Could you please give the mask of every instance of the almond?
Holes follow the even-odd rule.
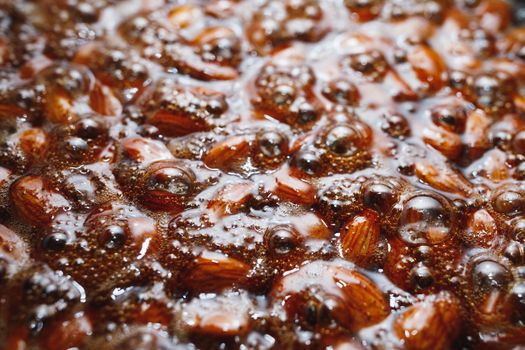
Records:
[[[22,79],[31,79],[39,72],[53,64],[53,61],[46,56],[42,55],[34,58],[25,63],[20,69],[20,75]]]
[[[70,123],[77,118],[76,114],[73,110],[74,101],[70,94],[63,89],[57,87],[53,88],[49,87],[45,99],[44,106],[46,114],[47,119],[53,123],[64,124]]]
[[[210,148],[203,157],[204,162],[208,167],[221,169],[227,171],[235,168],[236,165],[244,163],[250,152],[250,139],[246,136],[233,136],[217,143]]]
[[[420,81],[429,85],[431,91],[438,91],[443,85],[443,74],[445,71],[446,67],[439,55],[431,47],[424,45],[418,45],[408,55],[407,59]]]
[[[507,163],[507,154],[499,149],[492,149],[484,154],[483,157],[471,165],[468,169],[468,173],[474,173],[481,177],[484,177],[491,180],[497,183],[506,180],[510,177],[510,172]]]
[[[480,209],[468,215],[466,230],[463,231],[463,241],[472,246],[488,248],[494,243],[494,240],[498,233],[497,223],[488,211],[484,209]]]
[[[224,289],[246,285],[248,273],[251,267],[237,260],[218,253],[205,252],[199,257],[194,260],[192,265],[188,268],[187,273],[184,279],[184,284],[190,291],[198,293],[205,292],[218,292]]]
[[[155,161],[171,159],[173,158],[172,154],[162,142],[140,137],[135,137],[131,138],[128,138],[121,141],[121,146],[125,155],[133,160],[137,162],[150,163]]]
[[[360,265],[365,264],[368,259],[371,258],[375,251],[379,242],[380,234],[380,225],[376,211],[367,210],[352,218],[341,231],[341,247],[343,255],[345,258]]]
[[[415,173],[418,178],[432,187],[438,190],[467,196],[471,193],[472,185],[461,173],[444,162],[437,163],[437,162],[430,163],[432,162],[425,160],[421,160],[415,163]]]
[[[200,298],[194,298],[188,303],[182,306],[181,328],[189,328],[190,333],[197,334],[201,334],[207,336],[232,337],[245,334],[250,330],[251,326],[250,312],[253,307],[252,302],[245,293],[229,293],[212,297]]]
[[[238,213],[245,208],[248,202],[254,197],[254,193],[256,189],[255,184],[250,182],[251,183],[228,184],[218,191],[217,195],[208,203],[208,208],[213,210],[221,215],[230,215]]]
[[[91,92],[89,97],[90,103],[91,108],[96,112],[102,115],[107,116],[120,116],[123,109],[122,105],[116,96],[115,96],[110,88],[106,86],[99,83],[96,83],[93,90]]]
[[[149,123],[156,126],[160,131],[172,136],[182,136],[197,132],[205,131],[209,130],[209,126],[203,121],[186,114],[182,113],[173,112],[165,110],[161,110],[157,112],[149,119]]]
[[[360,273],[343,268],[334,268],[331,272],[331,276],[336,286],[340,288],[343,296],[344,304],[344,308],[337,311],[334,316],[339,319],[340,323],[347,324],[348,328],[355,331],[379,323],[389,315],[390,309],[384,295],[372,281]]]
[[[443,154],[447,158],[452,160],[457,158],[461,153],[463,145],[462,144],[461,138],[458,134],[451,132],[439,127],[428,127],[423,130],[423,135],[422,137],[425,142]]]
[[[380,322],[389,315],[390,309],[384,295],[372,281],[360,273],[344,265],[337,262],[314,261],[306,264],[300,268],[285,274],[273,287],[272,294],[274,301],[283,305],[289,317],[294,317],[310,326],[322,326],[325,321],[334,319],[342,326],[353,332]]]
[[[48,146],[48,138],[46,132],[41,128],[31,128],[26,130],[20,134],[20,144],[23,150],[26,154],[34,159],[42,156],[45,152]]]
[[[197,35],[192,41],[195,45],[204,45],[211,42],[225,38],[235,37],[235,32],[229,28],[222,26],[216,27],[211,27],[204,30]]]
[[[198,21],[202,20],[203,14],[199,7],[194,5],[189,4],[185,4],[177,7],[171,10],[168,15],[168,20],[171,25],[177,29],[183,29],[190,26],[195,23],[198,23]]]
[[[203,80],[232,80],[238,78],[238,72],[234,68],[204,61],[194,50],[192,47],[180,45],[179,43],[166,46],[161,64],[172,67],[176,67],[181,73],[186,74],[196,79]]]
[[[459,302],[450,293],[441,293],[441,294],[427,297],[424,301],[415,304],[405,310],[394,322],[394,329],[397,335],[404,343],[408,350],[443,350],[450,349],[450,346],[458,334],[461,323]]]
[[[47,182],[42,178],[38,176],[27,176],[19,179],[13,184],[10,191],[12,200],[15,207],[20,216],[25,220],[30,223],[37,226],[44,226],[49,224],[60,210],[69,206],[68,201],[60,194],[52,190]]]
[[[311,184],[292,176],[285,170],[283,170],[275,174],[276,187],[274,191],[277,196],[282,199],[293,203],[307,205],[314,204],[316,196],[315,189]]]
[[[468,156],[472,159],[478,158],[484,151],[490,147],[489,136],[489,129],[491,125],[491,119],[480,109],[467,113],[467,117],[464,136],[464,141]]]
[[[331,235],[331,231],[326,224],[316,213],[308,212],[302,215],[295,215],[290,217],[290,220],[293,225],[295,229],[301,236],[311,238],[317,239],[326,240],[330,239]]]

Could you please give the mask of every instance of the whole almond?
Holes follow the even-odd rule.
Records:
[[[361,265],[365,264],[372,256],[376,250],[380,236],[380,225],[376,211],[367,210],[352,218],[341,231],[341,248],[344,257],[349,260]]]
[[[286,169],[275,174],[276,182],[276,187],[274,191],[279,198],[292,202],[292,203],[308,205],[314,203],[316,195],[314,187],[307,182],[299,179],[290,175]]]
[[[217,253],[208,253],[208,252],[195,259],[187,271],[184,280],[184,285],[190,290],[194,292],[217,292],[228,288],[245,285],[247,280],[247,276],[250,269],[248,265],[237,260]]]
[[[68,202],[62,195],[51,189],[48,183],[42,178],[38,176],[27,176],[19,179],[11,187],[10,192],[13,203],[18,213],[23,219],[32,224],[38,226],[44,226],[50,223],[54,217],[61,209],[69,206]]]
[[[479,209],[468,216],[466,229],[463,231],[463,241],[470,245],[488,248],[494,243],[494,238],[497,236],[498,232],[497,224],[495,220],[487,210],[483,209]]]
[[[156,161],[172,159],[173,156],[166,146],[162,142],[140,137],[134,137],[130,138],[127,138],[121,141],[121,146],[125,156],[137,162],[143,163],[147,164]]]
[[[415,165],[415,173],[418,178],[432,187],[438,190],[463,195],[469,195],[472,189],[472,185],[461,173],[444,162],[432,162],[425,160],[418,160]]]
[[[203,121],[192,117],[183,113],[178,113],[174,111],[161,110],[157,112],[149,119],[149,123],[156,126],[160,131],[171,136],[184,136],[196,132],[207,131],[210,127]]]
[[[71,122],[77,118],[77,117],[73,110],[74,101],[70,94],[63,89],[56,87],[58,88],[49,88],[46,94],[44,105],[45,109],[45,115],[48,120],[54,123],[62,124],[66,124]]]
[[[204,163],[209,167],[225,170],[229,170],[234,169],[236,165],[242,164],[250,152],[250,141],[248,137],[244,136],[233,136],[217,143],[210,148],[206,153],[203,158]]]
[[[444,292],[436,296],[429,296],[423,301],[415,304],[405,310],[394,322],[394,329],[397,335],[403,342],[408,350],[443,350],[450,349],[450,345],[457,335],[459,331],[460,323],[460,308],[458,300],[449,293]]]
[[[421,82],[428,84],[430,90],[435,91],[441,88],[443,84],[443,74],[446,68],[445,64],[439,55],[431,47],[424,45],[418,45],[408,55],[407,59]]]
[[[431,126],[433,127],[428,127],[423,130],[423,139],[426,143],[434,148],[440,152],[449,159],[453,160],[457,158],[461,153],[463,147],[461,138],[458,134],[445,130],[444,128]]]
[[[113,94],[112,90],[108,87],[99,83],[96,83],[89,97],[90,101],[90,105],[93,110],[98,113],[105,116],[119,116],[122,112],[123,107],[117,97]]]
[[[248,182],[250,183],[228,184],[221,189],[214,198],[212,198],[208,204],[208,208],[213,210],[222,215],[231,215],[240,212],[253,197],[256,188],[254,183]]]
[[[349,329],[356,331],[380,322],[388,316],[391,311],[384,295],[372,281],[358,272],[342,268],[334,268],[332,271],[332,278],[336,286],[340,288],[343,298],[344,304],[344,308],[337,310],[334,315],[342,324],[346,324]]]
[[[489,136],[489,130],[492,123],[491,119],[481,110],[475,110],[467,113],[467,117],[464,136],[463,138],[468,156],[473,159],[478,158],[484,151],[490,147]]]

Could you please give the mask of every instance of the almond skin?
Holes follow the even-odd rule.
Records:
[[[26,176],[16,181],[12,186],[10,192],[13,203],[19,215],[23,217],[28,222],[36,226],[45,226],[51,223],[54,217],[61,209],[69,206],[68,201],[60,194],[50,188],[48,183],[42,178],[38,176]]]
[[[438,91],[443,85],[443,74],[446,69],[446,66],[441,58],[430,46],[421,45],[414,48],[409,54],[407,58],[409,62],[416,74],[419,80],[429,85],[431,91]]]
[[[217,143],[209,149],[203,158],[204,163],[209,167],[225,170],[230,170],[235,168],[235,164],[243,161],[250,154],[250,142],[247,136],[233,136]]]
[[[280,171],[275,175],[276,179],[276,187],[274,191],[279,198],[292,202],[292,203],[308,205],[315,202],[316,195],[314,187],[308,183],[292,176],[286,171]]]
[[[363,275],[357,272],[342,268],[334,268],[332,277],[335,284],[341,288],[345,303],[345,313],[336,313],[334,316],[342,321],[350,315],[352,319],[351,324],[347,324],[349,329],[358,330],[378,323],[388,316],[390,310],[384,295],[372,281]]]
[[[20,136],[20,143],[21,147],[25,153],[29,156],[34,159],[43,156],[48,147],[49,143],[48,137],[46,132],[41,128],[31,128],[24,131]]]
[[[128,138],[121,141],[121,146],[125,156],[137,162],[148,164],[155,161],[164,160],[173,158],[172,154],[162,142],[140,137],[135,137],[133,138]]]
[[[248,182],[250,183],[230,184],[224,186],[208,204],[208,208],[213,210],[221,215],[230,215],[235,214],[243,210],[251,199],[253,198],[256,191],[255,184]]]
[[[207,252],[195,259],[189,268],[184,280],[184,285],[193,292],[217,292],[229,288],[246,285],[248,273],[251,267],[237,260],[220,254]]]
[[[461,153],[463,145],[462,144],[461,138],[458,134],[450,132],[442,128],[438,127],[428,127],[423,130],[423,139],[426,143],[434,148],[440,152],[449,159],[454,159],[458,158]]]
[[[432,163],[426,160],[420,160],[415,165],[415,174],[420,180],[427,183],[435,189],[451,193],[463,195],[469,195],[472,189],[472,184],[458,171],[454,169],[444,162],[440,164]]]
[[[203,121],[182,113],[178,113],[165,110],[161,110],[157,112],[150,118],[149,122],[159,128],[159,130],[173,136],[182,136],[197,132],[205,131],[209,129],[209,126]]]
[[[446,350],[458,334],[461,320],[460,315],[460,308],[458,300],[449,293],[445,292],[438,295],[428,297],[423,301],[415,304],[405,310],[394,322],[394,329],[399,339],[403,341],[407,349],[414,350]]]
[[[380,322],[389,315],[390,309],[385,297],[380,289],[367,277],[343,264],[332,262],[315,261],[304,265],[300,268],[284,275],[274,286],[272,293],[274,302],[283,304],[289,318],[293,318],[309,327],[322,327],[333,319],[340,325],[353,332]]]
[[[367,210],[352,218],[341,231],[341,247],[343,255],[345,258],[360,265],[366,265],[367,260],[371,258],[375,251],[379,242],[380,234],[380,224],[376,212],[371,210]]]
[[[489,130],[492,123],[491,119],[480,109],[468,113],[465,128],[464,141],[466,148],[467,155],[472,159],[475,159],[482,155],[484,151],[490,147],[489,136]]]
[[[45,106],[46,118],[51,122],[61,124],[67,124],[78,118],[73,111],[74,101],[70,94],[63,89],[56,87],[58,88],[49,88],[47,95],[46,93]]]
[[[90,104],[93,110],[98,113],[105,116],[119,116],[122,112],[123,107],[120,102],[109,87],[106,86],[99,83],[96,83],[93,90],[90,94]]]
[[[479,209],[468,216],[466,229],[463,233],[463,241],[471,245],[481,247],[490,247],[498,233],[497,224],[495,220],[487,210],[483,209]]]

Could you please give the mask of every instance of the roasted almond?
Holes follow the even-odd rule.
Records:
[[[341,249],[344,257],[349,260],[361,265],[365,264],[372,256],[376,250],[379,242],[380,234],[380,225],[376,211],[367,210],[350,219],[341,231]]]
[[[498,233],[497,223],[488,211],[484,209],[479,209],[468,216],[466,229],[462,233],[462,237],[463,241],[472,246],[488,248],[494,243],[494,240]]]
[[[188,269],[184,279],[184,285],[193,292],[218,292],[224,289],[238,287],[246,285],[248,273],[251,267],[235,259],[216,253],[205,252],[199,257],[195,259]]]
[[[168,14],[168,18],[169,24],[178,29],[183,29],[192,25],[200,20],[202,20],[203,16],[201,9],[197,6],[189,4],[178,6],[171,10]]]
[[[135,137],[131,138],[128,138],[121,141],[121,146],[125,155],[135,161],[148,164],[155,161],[172,159],[173,157],[171,153],[168,149],[162,142],[140,137]]]
[[[486,149],[490,147],[489,136],[489,129],[492,123],[489,117],[483,111],[478,109],[467,113],[467,118],[465,127],[465,131],[463,139],[468,154],[470,158],[475,159],[479,157]]]
[[[434,51],[431,47],[424,45],[420,45],[413,48],[407,57],[408,61],[412,67],[420,81],[427,84],[432,92],[438,90],[443,86],[443,75],[446,69],[445,65],[439,54]]]
[[[49,224],[60,210],[69,206],[68,201],[60,194],[52,189],[45,179],[38,176],[27,176],[19,179],[11,187],[10,192],[13,203],[19,215],[23,217],[28,222],[37,226],[44,226]]]
[[[279,198],[298,204],[302,204],[306,205],[313,204],[316,196],[315,189],[312,185],[307,182],[291,176],[287,170],[282,170],[275,174],[276,187],[274,191]]]
[[[182,136],[197,132],[205,131],[209,129],[209,126],[203,121],[185,114],[173,112],[165,110],[161,110],[157,112],[149,119],[149,123],[156,126],[160,131],[171,136]]]
[[[243,163],[245,158],[250,154],[250,139],[246,136],[234,136],[228,138],[213,145],[206,153],[203,158],[204,163],[209,167],[221,169],[227,171],[235,168],[235,164]]]
[[[252,303],[245,293],[229,293],[225,295],[221,294],[212,297],[200,298],[194,298],[189,303],[182,305],[181,313],[184,315],[181,319],[181,328],[186,328],[191,333],[205,336],[228,337],[232,337],[246,334],[251,328],[250,312],[253,307]]]
[[[428,296],[424,301],[416,303],[405,310],[402,314],[398,316],[394,322],[394,329],[397,335],[409,350],[443,350],[450,349],[450,346],[459,332],[459,328],[461,324],[460,310],[459,301],[449,293],[445,292],[438,295]]]
[[[34,159],[43,156],[49,144],[48,143],[49,141],[46,132],[41,128],[31,128],[26,130],[20,134],[20,143],[21,147],[25,153],[29,156]]]
[[[415,162],[415,174],[420,180],[428,184],[435,189],[451,193],[459,194],[465,196],[470,194],[472,189],[472,185],[461,173],[444,162],[431,162],[423,159]]]
[[[344,308],[337,310],[334,316],[339,319],[341,323],[346,324],[349,329],[356,331],[380,322],[388,316],[391,311],[384,295],[372,281],[358,272],[349,270],[344,268],[334,268],[331,272],[331,276],[336,286],[339,287],[343,296]]]
[[[89,97],[90,103],[91,108],[96,112],[102,115],[107,116],[120,116],[123,109],[122,105],[116,96],[115,96],[110,88],[106,86],[99,83],[96,83],[93,90],[91,92]]]
[[[48,92],[46,93],[44,105],[45,109],[45,114],[47,118],[50,122],[61,124],[66,124],[71,122],[77,118],[77,117],[74,111],[74,101],[70,94],[63,89],[57,87],[55,88],[48,88]]]
[[[213,210],[221,215],[229,215],[237,213],[241,211],[254,196],[256,189],[255,184],[250,182],[251,183],[229,184],[220,189],[214,198],[212,198],[208,204],[208,208]]]
[[[461,138],[458,134],[451,132],[439,127],[426,127],[423,131],[423,135],[422,137],[425,142],[443,154],[447,158],[452,160],[457,158],[461,153],[463,145],[462,144]]]
[[[272,293],[275,302],[282,303],[288,315],[297,319],[311,327],[323,326],[326,322],[334,319],[342,326],[353,332],[380,322],[389,315],[390,309],[385,296],[372,281],[362,274],[344,265],[334,262],[314,261],[288,273],[275,284]]]

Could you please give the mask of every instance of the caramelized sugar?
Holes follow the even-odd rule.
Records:
[[[520,1],[492,0],[173,0],[0,0],[0,348],[58,350],[73,349],[517,349],[525,345],[525,9]]]

